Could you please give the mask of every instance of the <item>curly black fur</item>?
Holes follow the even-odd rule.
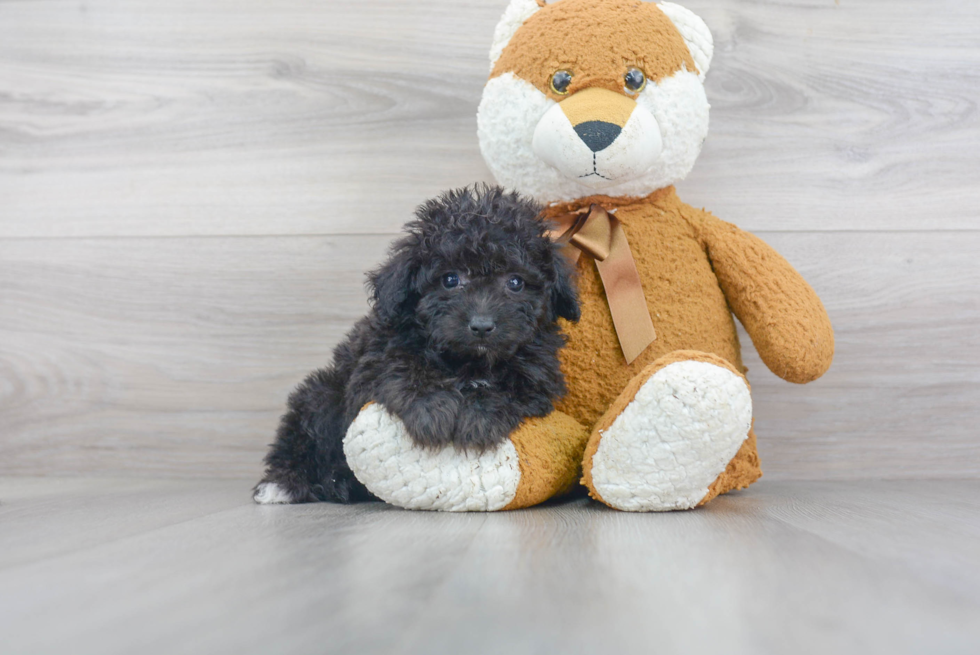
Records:
[[[483,450],[501,442],[526,417],[547,415],[566,390],[557,355],[564,341],[556,322],[560,318],[577,321],[580,312],[569,265],[546,233],[547,225],[536,219],[540,209],[535,203],[497,187],[478,186],[449,192],[420,206],[404,237],[392,245],[387,262],[369,275],[368,285],[373,297],[372,308],[335,350],[332,366],[313,372],[290,397],[275,440],[265,460],[268,469],[262,482],[273,482],[288,493],[292,502],[323,500],[343,503],[373,498],[348,467],[341,445],[346,431],[363,406],[374,400],[401,419],[417,445],[434,448],[450,445],[463,449]]]

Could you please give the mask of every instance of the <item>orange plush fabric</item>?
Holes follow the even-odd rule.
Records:
[[[628,385],[649,365],[672,352],[692,350],[717,356],[742,375],[744,371],[732,310],[739,316],[766,362],[777,375],[798,383],[819,377],[829,367],[833,353],[833,334],[825,312],[815,292],[780,255],[758,238],[680,201],[672,186],[642,198],[617,198],[594,196],[548,208],[546,216],[556,215],[597,203],[615,212],[627,232],[658,338],[631,364],[627,365],[618,344],[603,289],[593,260],[583,255],[579,262],[579,288],[583,312],[578,324],[564,326],[570,340],[561,355],[570,391],[558,408],[589,427],[610,411],[616,416],[614,401],[627,395]],[[727,470],[711,488],[714,495],[749,485],[761,475],[753,432]]]
[[[527,419],[510,437],[518,454],[521,478],[515,497],[503,510],[518,509],[536,505],[554,496],[568,492],[578,480],[581,460],[589,435],[588,430],[566,414],[556,411],[546,417]]]
[[[555,70],[567,70],[573,74],[573,81],[568,90],[570,95],[587,88],[604,88],[616,92],[622,92],[622,72],[625,65],[636,66],[642,69],[651,81],[660,80],[684,66],[691,71],[698,70],[682,38],[669,19],[653,3],[636,0],[607,0],[601,3],[590,0],[562,0],[548,6],[548,10],[532,15],[515,35],[494,67],[491,78],[511,71],[558,101],[562,97],[553,92],[549,83]],[[612,13],[617,20],[608,20]]]
[[[817,294],[789,263],[760,239],[714,217],[706,212],[699,212],[694,220],[701,244],[712,263],[714,271],[734,313],[744,325],[764,363],[779,377],[794,383],[806,383],[821,377],[830,367],[834,352],[834,337],[829,318]]]
[[[602,285],[592,259],[582,255],[578,265],[582,317],[577,324],[563,326],[570,339],[561,354],[569,391],[558,408],[586,425],[592,427],[631,380],[647,366],[668,353],[679,350],[692,350],[714,354],[731,363],[737,371],[743,372],[738,339],[733,318],[711,263],[689,218],[701,214],[680,201],[672,186],[643,198],[615,198],[595,196],[549,208],[545,216],[563,213],[595,203],[615,212],[625,231],[640,275],[657,338],[632,364],[627,365],[617,340]]]

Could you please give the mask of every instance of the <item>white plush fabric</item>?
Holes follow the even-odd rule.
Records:
[[[525,21],[541,8],[535,0],[511,0],[495,30],[490,52],[490,68],[492,69],[513,36]]]
[[[701,18],[689,10],[676,4],[668,2],[662,2],[657,5],[671,20],[683,37],[700,73],[699,77],[703,81],[708,71],[713,55],[713,38],[709,29]]]
[[[639,120],[611,146],[596,156],[603,166],[622,175],[614,179],[580,178],[584,153],[592,153],[584,146],[566,151],[571,161],[564,165],[549,154],[550,164],[534,151],[535,132],[543,119],[548,126],[560,125],[552,113],[557,104],[528,82],[508,73],[493,78],[486,85],[478,112],[478,133],[481,150],[488,165],[500,184],[527,194],[544,203],[574,200],[600,192],[607,195],[641,197],[682,180],[694,166],[708,129],[709,106],[701,81],[695,73],[682,70],[658,83],[649,82],[636,99],[639,109],[645,110],[654,120]],[[659,140],[660,151],[649,167],[638,164],[637,148],[648,148],[653,153]],[[653,129],[659,130],[659,135],[641,133]]]
[[[386,502],[406,509],[452,511],[493,511],[502,509],[515,498],[520,479],[519,459],[514,445],[508,440],[496,449],[480,455],[458,451],[451,447],[435,451],[417,448],[407,433],[402,422],[378,404],[372,404],[362,410],[349,429],[344,441],[344,451],[348,463],[355,475],[372,493]]]
[[[697,361],[671,363],[653,375],[641,388],[634,399],[603,434],[593,461],[592,477],[595,488],[606,502],[622,511],[663,511],[693,508],[704,498],[710,485],[726,467],[747,437],[752,418],[752,404],[748,387],[741,377],[722,367]]]
[[[559,104],[554,104],[536,125],[532,141],[532,150],[541,160],[557,169],[564,177],[576,180],[584,186],[601,189],[611,186],[618,180],[629,180],[639,177],[653,166],[661,155],[662,145],[659,126],[651,113],[644,106],[637,105],[616,140],[603,150],[594,153],[577,134]]]

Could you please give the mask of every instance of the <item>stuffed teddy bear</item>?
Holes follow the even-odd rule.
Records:
[[[661,511],[694,508],[725,492],[746,487],[761,476],[752,423],[752,402],[733,317],[740,319],[766,365],[780,378],[800,384],[817,379],[830,367],[834,349],[832,325],[817,294],[785,260],[761,240],[681,201],[672,186],[691,171],[707,133],[709,107],[703,84],[713,53],[712,36],[702,19],[676,4],[633,0],[512,0],[496,29],[491,50],[491,71],[478,112],[478,135],[484,158],[498,181],[547,205],[544,216],[555,224],[554,235],[577,262],[582,320],[563,326],[569,340],[561,356],[569,392],[552,415],[524,423],[498,451],[479,455],[453,452],[431,453],[413,448],[394,418],[375,406],[367,408],[350,429],[344,447],[354,473],[380,498],[406,508],[506,510],[529,506],[568,490],[579,476],[593,498],[622,511]]]

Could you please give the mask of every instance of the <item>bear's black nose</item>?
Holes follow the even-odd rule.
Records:
[[[574,129],[583,142],[594,152],[598,152],[603,150],[612,144],[618,137],[622,130],[618,125],[603,121],[586,121],[575,126]]]
[[[486,337],[495,330],[495,323],[492,318],[485,316],[474,316],[469,323],[469,328],[472,334],[479,338],[484,338]]]

